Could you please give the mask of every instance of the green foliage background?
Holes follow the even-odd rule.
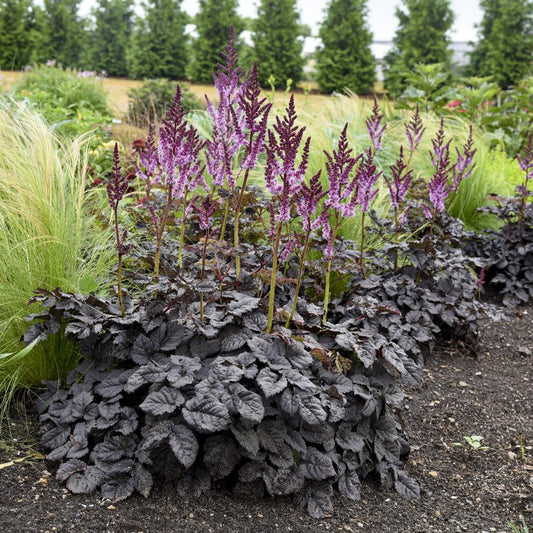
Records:
[[[373,36],[366,21],[368,14],[367,0],[331,0],[327,10],[326,17],[321,26],[319,34],[323,44],[322,48],[317,52],[317,80],[321,90],[328,93],[337,92],[344,92],[345,88],[357,94],[369,93],[373,90],[376,77],[376,61],[371,51],[371,47]]]
[[[255,59],[261,66],[259,73],[259,80],[262,86],[269,86],[269,77],[273,77],[275,86],[279,88],[285,88],[289,79],[295,84],[301,80],[303,72],[302,43],[298,37],[299,29],[299,15],[296,9],[296,0],[261,0],[258,6],[258,12],[253,27],[254,31],[253,35]]]
[[[471,59],[468,71],[471,76],[493,76],[502,88],[506,88],[518,82],[531,72],[533,61],[533,2],[529,0],[481,0],[480,5],[484,12],[483,18],[479,28],[479,38],[476,46],[471,55]]]
[[[450,48],[451,41],[448,33],[452,26],[454,19],[454,13],[451,8],[449,0],[402,0],[402,7],[397,8],[396,13],[399,23],[393,42],[394,48],[385,56],[385,87],[394,95],[400,94],[406,85],[406,73],[412,70],[416,64],[421,63],[426,64],[441,63],[447,67],[450,66],[452,52]]]

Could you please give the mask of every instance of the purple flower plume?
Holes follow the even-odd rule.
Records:
[[[356,202],[360,207],[363,213],[368,212],[370,204],[377,194],[378,190],[373,188],[377,181],[382,174],[382,171],[378,172],[373,160],[373,154],[371,149],[369,149],[363,162],[359,166],[357,174],[358,176],[358,180],[356,194]]]
[[[152,184],[159,183],[161,176],[158,154],[155,145],[153,129],[152,123],[150,124],[148,137],[146,142],[143,147],[139,150],[139,159],[136,168],[137,175],[146,182],[148,188],[150,188]]]
[[[312,223],[312,217],[317,214],[317,210],[319,202],[328,192],[324,191],[320,181],[321,171],[320,171],[312,177],[308,186],[305,182],[303,182],[296,200],[298,214],[303,218],[303,231],[306,233],[316,228],[319,223],[315,224]]]
[[[233,27],[232,25],[228,43],[221,54],[225,62],[218,64],[217,72],[213,73],[214,82],[219,98],[219,104],[216,108],[206,96],[207,111],[213,123],[213,132],[212,139],[207,142],[207,168],[213,179],[214,185],[222,186],[226,183],[228,187],[233,188],[236,184],[232,164],[234,157],[241,147],[245,145],[247,140],[244,128],[244,121],[243,112],[238,103],[246,87],[246,83],[242,83],[243,75],[243,70],[238,64],[237,53],[234,46]]]
[[[382,125],[383,115],[381,112],[376,99],[374,99],[374,103],[371,116],[366,120],[367,129],[372,143],[375,151],[381,150],[382,145],[382,139],[384,132],[386,128],[386,124]]]
[[[434,208],[434,213],[439,213],[445,210],[445,201],[448,196],[451,189],[447,184],[449,174],[451,170],[450,163],[449,147],[451,141],[445,142],[444,125],[443,119],[441,119],[440,126],[435,139],[432,140],[433,149],[430,153],[432,163],[435,168],[435,172],[429,183],[429,198]]]
[[[251,169],[255,168],[259,154],[264,151],[268,117],[272,104],[268,103],[267,98],[260,98],[261,92],[257,75],[257,63],[254,63],[253,67],[245,83],[245,90],[239,94],[239,105],[244,114],[244,123],[249,133],[246,145],[246,155],[241,164],[241,168],[246,169]]]
[[[107,182],[107,191],[109,203],[113,210],[117,209],[118,205],[123,198],[128,188],[129,184],[128,177],[122,174],[121,170],[119,154],[118,143],[115,143],[113,157],[113,167],[111,179]]]
[[[294,96],[291,95],[289,105],[282,119],[277,116],[273,129],[268,131],[267,158],[265,173],[266,188],[274,196],[279,197],[281,205],[279,211],[275,216],[277,221],[286,222],[290,220],[290,210],[301,188],[308,164],[310,144],[310,138],[306,138],[299,164],[297,160],[304,133],[305,127],[300,128],[296,124],[297,116],[295,111]]]
[[[203,200],[199,207],[193,204],[198,214],[199,227],[203,230],[208,230],[211,226],[211,220],[215,212],[218,204],[207,195]]]
[[[418,105],[415,112],[407,124],[405,124],[406,134],[408,141],[410,151],[413,152],[417,149],[421,141],[423,135],[426,129],[423,124],[419,111]]]
[[[173,197],[180,199],[189,191],[201,185],[207,188],[203,175],[204,167],[201,163],[199,156],[205,144],[201,139],[196,129],[185,121],[185,114],[181,105],[181,91],[178,85],[175,98],[160,129],[160,135],[157,155],[162,170],[165,176],[165,185],[171,187]]]
[[[326,168],[329,184],[329,191],[325,206],[326,209],[331,208],[337,211],[343,216],[354,216],[352,211],[356,208],[350,201],[357,185],[357,175],[350,180],[350,174],[357,163],[361,156],[353,157],[353,150],[349,147],[347,139],[347,130],[348,124],[345,124],[340,136],[337,149],[330,155],[326,150],[324,153],[326,157]]]
[[[399,155],[394,164],[389,167],[393,178],[389,180],[385,175],[384,178],[389,189],[391,201],[393,208],[398,208],[405,198],[412,182],[413,176],[413,171],[409,169],[406,173],[407,164],[404,158],[403,146],[400,146]]]
[[[232,23],[230,27],[230,32],[228,41],[221,53],[224,62],[217,64],[217,70],[212,74],[215,87],[219,95],[228,100],[235,94],[240,86],[243,75],[243,71],[242,67],[238,65],[238,54],[234,44],[234,27]]]
[[[466,142],[463,146],[463,153],[456,147],[457,157],[457,161],[452,170],[452,184],[453,182],[452,191],[457,192],[460,184],[463,180],[470,177],[475,167],[473,163],[473,159],[477,149],[473,148],[473,131],[471,125],[469,131],[469,136]]]

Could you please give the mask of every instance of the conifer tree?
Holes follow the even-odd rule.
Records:
[[[88,67],[87,61],[88,49],[88,35],[86,29],[87,21],[80,17],[79,12],[81,0],[44,0],[44,11],[40,28],[41,36],[41,45],[37,53],[37,58],[41,61],[54,60],[66,67]]]
[[[262,86],[268,85],[271,75],[277,88],[286,88],[287,80],[292,79],[293,86],[302,79],[304,61],[302,55],[303,42],[299,37],[301,27],[298,12],[296,8],[296,0],[261,0],[258,7],[257,17],[254,22],[254,33],[253,37],[255,52],[255,58],[259,66],[259,80]]]
[[[0,0],[0,69],[18,70],[30,63],[32,48],[32,31],[34,16],[34,7],[31,0]]]
[[[479,29],[479,39],[472,53],[468,69],[468,73],[473,76],[493,76],[503,89],[519,81],[532,71],[533,51],[533,2],[529,0],[482,0],[480,4],[484,14]]]
[[[200,83],[213,83],[212,73],[220,61],[220,53],[227,43],[232,23],[234,27],[235,42],[243,28],[243,23],[237,13],[238,0],[199,0],[199,11],[195,18],[196,29],[198,36],[193,45],[193,54],[190,75],[193,81]]]
[[[403,8],[397,8],[396,15],[399,21],[398,27],[393,40],[393,48],[385,58],[385,87],[394,95],[398,95],[405,87],[405,74],[411,71],[416,64],[423,64],[442,63],[445,68],[450,66],[452,52],[450,46],[451,41],[447,34],[451,28],[454,20],[454,14],[450,6],[450,0],[402,0]]]
[[[144,6],[144,17],[137,20],[137,28],[132,41],[130,57],[130,76],[137,78],[166,78],[176,80],[185,79],[188,60],[188,42],[185,32],[185,27],[189,20],[187,15],[181,8],[182,0],[149,0]]]
[[[371,92],[374,87],[376,62],[371,50],[372,34],[365,20],[368,13],[367,0],[331,0],[327,8],[326,17],[320,28],[319,35],[322,41],[322,46],[317,53],[317,79],[320,89],[325,92],[342,92],[347,89],[359,94]]]
[[[109,76],[125,77],[128,73],[126,57],[126,52],[130,41],[133,24],[133,0],[98,0],[98,6],[93,12],[95,20],[95,26],[91,36],[91,68],[99,72],[106,71]]]

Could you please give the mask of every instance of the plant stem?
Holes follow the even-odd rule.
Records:
[[[397,205],[394,209],[395,232],[395,244],[398,245],[399,241],[399,229],[398,212],[398,208]],[[394,257],[394,273],[396,273],[398,268],[398,250],[396,247]]]
[[[273,257],[269,299],[268,310],[268,319],[266,329],[266,333],[270,333],[272,328],[274,312],[275,296],[276,282],[278,259],[279,243],[280,243],[282,228],[282,222],[279,222],[273,249]]]
[[[362,274],[364,279],[366,279],[366,275],[364,263],[364,251],[365,229],[365,214],[367,214],[363,211],[362,215],[361,228],[361,235],[360,256],[360,260],[359,262]]]
[[[289,328],[290,323],[294,316],[296,310],[297,302],[304,270],[304,265],[310,238],[310,229],[306,235],[302,255],[300,262],[297,280],[292,309],[285,326],[287,328]]]
[[[164,230],[168,217],[172,203],[172,194],[171,187],[169,187],[167,193],[167,201],[162,219],[156,235],[156,250],[155,255],[154,276],[156,282],[159,278],[160,256],[161,252],[162,238]]]
[[[234,248],[237,249],[239,242],[239,224],[240,212],[247,182],[249,174],[249,169],[246,169],[238,199],[238,201],[235,209],[234,222]],[[238,280],[240,273],[240,257],[237,252],[235,257],[236,261],[235,265],[236,271],[235,278]]]
[[[204,281],[206,261],[206,257],[207,247],[209,236],[209,228],[207,228],[205,236],[205,240],[204,242],[202,258],[201,279],[202,283]],[[200,290],[200,320],[203,324],[204,318],[204,293]]]
[[[185,227],[186,217],[187,197],[187,193],[185,193],[183,198],[182,207],[182,219],[180,231],[180,241],[178,255],[178,264],[180,269],[183,268],[183,255],[184,239]]]
[[[327,321],[328,307],[329,303],[330,287],[331,265],[332,261],[333,260],[329,259],[327,265],[326,278],[326,282],[324,300],[324,310],[323,323],[324,325]],[[338,214],[336,212],[336,219],[332,237],[332,249],[334,245],[336,237],[336,234],[338,230],[339,224]]]
[[[118,207],[114,208],[115,227],[115,231],[117,243],[118,266],[117,275],[117,283],[118,297],[122,316],[125,316],[125,310],[123,301],[122,290],[122,244],[120,240],[120,237],[118,221]]]
[[[223,241],[225,235],[228,217],[229,215],[229,201],[227,198],[225,201],[225,205],[224,216],[220,234],[219,241]]]
[[[239,225],[240,211],[248,179],[249,173],[249,168],[246,168],[237,203],[235,210],[234,223],[234,248],[237,249],[239,242]],[[254,135],[253,130],[251,130],[249,134],[248,144],[246,152],[243,160],[246,160],[250,156]],[[236,273],[235,277],[237,281],[240,274],[240,257],[237,253],[236,258],[236,264],[235,262]]]

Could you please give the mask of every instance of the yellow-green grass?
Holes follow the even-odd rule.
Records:
[[[102,208],[104,199],[96,189],[88,190],[86,186],[87,160],[85,146],[86,139],[75,139],[69,142],[59,139],[40,117],[22,104],[0,98],[0,355],[0,394],[4,400],[0,405],[5,407],[15,388],[40,384],[41,379],[53,379],[63,375],[76,361],[78,354],[71,344],[58,335],[28,351],[20,351],[24,346],[19,339],[29,325],[23,320],[27,314],[36,310],[36,306],[27,306],[35,288],[41,287],[52,289],[59,287],[66,291],[85,292],[111,283],[110,269],[113,263],[113,247],[109,245],[109,236],[97,226],[89,211],[92,205]]]

